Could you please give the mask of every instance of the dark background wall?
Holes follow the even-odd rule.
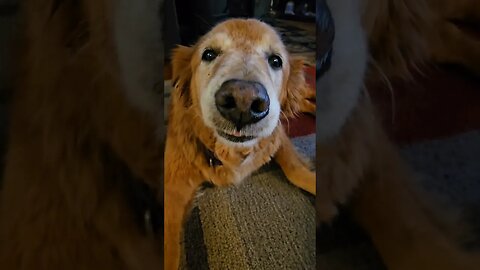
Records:
[[[269,16],[271,0],[206,0],[202,1],[194,0],[166,0],[166,39],[167,43],[165,47],[166,51],[166,60],[169,61],[169,53],[176,44],[189,45],[195,43],[197,39],[208,31],[212,26],[225,19],[233,17],[253,17],[261,19]],[[279,18],[298,20],[309,20],[314,21],[314,18],[304,18],[301,16],[285,16],[281,13],[285,10],[285,6],[288,0],[275,0],[273,3],[273,8]],[[315,12],[315,0],[294,0],[297,13],[299,7],[307,5],[309,11]]]
[[[11,70],[10,65],[11,57],[10,48],[14,33],[16,19],[17,9],[17,0],[0,0],[0,91],[3,93],[6,89],[11,87]]]
[[[8,108],[8,104],[10,93],[12,86],[12,78],[11,62],[13,61],[11,53],[11,48],[16,28],[17,8],[17,0],[0,0],[0,175],[3,171],[3,165],[4,161],[3,157],[5,152],[6,140]],[[2,181],[0,177],[0,189]]]

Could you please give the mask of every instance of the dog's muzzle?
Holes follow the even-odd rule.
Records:
[[[239,132],[244,127],[258,122],[267,116],[269,111],[270,101],[268,94],[265,88],[261,83],[250,81],[233,79],[224,82],[215,94],[215,103],[218,111],[225,119],[233,123]]]

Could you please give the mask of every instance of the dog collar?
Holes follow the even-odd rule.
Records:
[[[163,222],[163,208],[157,201],[156,196],[156,192],[144,182],[133,178],[128,185],[126,192],[129,203],[134,213],[134,217],[141,230],[147,235],[153,237],[160,229]]]
[[[206,147],[203,143],[199,141],[198,143],[201,148],[208,165],[210,166],[208,167],[215,167],[223,165],[223,163],[216,157],[215,153]]]
[[[112,177],[117,179],[120,185],[124,197],[131,210],[132,216],[140,230],[148,236],[154,238],[160,230],[163,224],[163,217],[164,215],[162,202],[159,202],[157,198],[158,191],[137,177],[134,176],[125,164],[121,164],[118,169]]]
[[[209,149],[205,147],[205,149],[204,154],[208,164],[209,164],[210,167],[215,167],[223,165],[223,163],[216,157],[215,153],[210,150]]]

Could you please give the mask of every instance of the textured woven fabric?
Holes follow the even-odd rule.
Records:
[[[316,260],[315,245],[315,224],[314,197],[302,191],[289,183],[278,166],[273,163],[267,165],[247,179],[238,187],[208,189],[198,198],[185,228],[185,244],[184,269],[315,269]],[[298,137],[293,140],[298,150],[313,160],[315,135]]]

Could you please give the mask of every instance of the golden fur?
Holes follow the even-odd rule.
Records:
[[[110,23],[113,9],[109,1],[86,0],[82,1],[44,1],[28,0],[22,2],[23,14],[24,46],[19,50],[21,71],[17,80],[11,114],[8,150],[1,194],[0,231],[0,268],[5,270],[106,269],[157,269],[163,263],[162,236],[146,236],[135,222],[131,208],[124,195],[121,182],[131,177],[139,179],[158,192],[159,202],[163,195],[161,182],[163,158],[163,145],[157,133],[156,117],[137,108],[129,101],[124,93]]]
[[[427,195],[420,192],[412,181],[414,176],[407,167],[393,144],[387,137],[368,98],[368,94],[363,93],[339,131],[334,137],[318,142],[317,147],[317,224],[331,222],[337,214],[337,205],[349,204],[355,218],[370,236],[388,269],[405,269],[414,270],[431,269],[454,270],[458,269],[471,270],[478,269],[480,262],[480,254],[463,250],[459,242],[451,220],[437,214],[428,202]],[[372,64],[369,68],[366,79],[379,80],[377,71],[383,72],[390,78],[401,77],[406,78],[410,77],[412,69],[427,62],[454,62],[477,72],[480,63],[478,42],[458,30],[453,30],[455,26],[448,21],[456,9],[457,17],[464,18],[468,11],[478,6],[478,1],[444,1],[443,5],[438,5],[438,1],[422,1],[406,0],[400,1],[364,0],[362,12],[363,16],[362,23],[368,39]],[[337,64],[352,65],[349,63],[336,63],[333,56],[332,65]],[[353,85],[358,91],[362,90],[362,85]],[[469,16],[480,18],[474,11]],[[364,71],[358,68],[359,73]]]
[[[166,146],[165,165],[165,269],[170,270],[177,269],[181,252],[181,232],[187,211],[197,189],[202,183],[210,182],[218,186],[223,186],[240,183],[244,178],[268,162],[273,158],[280,165],[288,179],[297,186],[315,194],[315,173],[311,172],[295,150],[278,119],[264,120],[261,128],[270,124],[266,121],[274,121],[275,126],[272,132],[258,139],[253,145],[236,145],[224,142],[215,134],[214,129],[206,124],[205,108],[201,109],[203,97],[208,94],[210,83],[220,76],[220,83],[234,75],[239,79],[264,80],[273,81],[269,89],[271,98],[277,98],[280,105],[283,116],[292,116],[301,109],[302,99],[309,91],[304,77],[302,60],[289,57],[277,34],[269,26],[256,20],[232,19],[218,25],[203,37],[192,47],[180,47],[175,50],[173,56],[173,79],[175,88],[173,92],[169,118]],[[272,49],[281,55],[285,62],[280,73],[272,73],[266,63],[265,53]],[[210,66],[201,62],[200,55],[208,46],[218,46],[225,56],[217,59]],[[210,167],[201,149],[202,145],[214,152],[223,165],[216,167]],[[239,55],[242,62],[234,63],[235,55]]]
[[[470,70],[480,76],[480,40],[463,31],[455,22],[480,23],[480,3],[475,0],[450,1],[446,0],[362,0],[363,25],[369,40],[372,66],[371,73],[378,75],[379,69],[390,78],[410,78],[412,69],[417,69],[427,64],[438,63],[458,64]]]
[[[456,64],[461,66],[475,75],[480,77],[480,40],[479,36],[480,16],[480,2],[476,0],[462,0],[458,1],[438,0],[427,0],[427,1],[435,16],[433,22],[435,27],[433,36],[429,39],[428,43],[431,50],[431,56],[432,60],[439,63]],[[463,26],[469,25],[477,30],[476,36],[471,33]]]

